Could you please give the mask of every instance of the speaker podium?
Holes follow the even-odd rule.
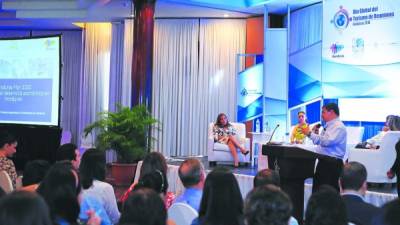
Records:
[[[262,154],[268,156],[268,168],[279,171],[281,185],[281,189],[289,195],[293,204],[293,216],[299,221],[299,225],[303,223],[304,205],[304,182],[306,178],[313,178],[316,159],[321,158],[327,159],[331,157],[316,153],[316,149],[319,146],[299,145],[289,145],[285,144],[281,145],[273,144],[267,144],[262,146]]]

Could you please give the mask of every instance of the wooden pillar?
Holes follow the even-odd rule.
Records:
[[[145,104],[149,110],[151,106],[152,92],[152,77],[153,55],[153,40],[154,22],[155,0],[134,0],[135,14],[133,39],[134,39],[132,63],[132,100],[131,105],[133,106],[139,104]]]

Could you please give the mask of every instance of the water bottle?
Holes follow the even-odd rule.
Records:
[[[260,119],[256,119],[255,131],[258,132],[262,131],[260,129]]]
[[[264,133],[269,133],[270,131],[270,129],[268,125],[268,124],[267,120],[264,124]]]

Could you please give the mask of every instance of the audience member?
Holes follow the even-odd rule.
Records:
[[[400,223],[400,199],[398,198],[386,204],[383,207],[383,225],[399,225]]]
[[[50,167],[50,163],[48,161],[42,160],[35,160],[28,162],[25,166],[23,175],[22,180],[22,185],[21,190],[28,191],[36,191],[36,190],[40,183],[42,181]]]
[[[100,201],[112,223],[114,224],[118,223],[120,215],[117,204],[114,190],[112,186],[108,183],[104,182],[106,173],[106,161],[104,152],[92,148],[85,151],[82,157],[79,169],[83,190],[83,194],[88,196],[97,197]]]
[[[141,188],[133,191],[125,202],[123,208],[119,224],[122,225],[131,225],[135,224],[140,225],[167,225],[167,214],[165,206],[162,199],[160,197],[156,192],[150,189],[146,188]]]
[[[178,171],[179,177],[182,183],[186,190],[174,201],[179,202],[185,203],[189,205],[197,211],[199,211],[200,203],[203,191],[204,184],[205,180],[205,173],[204,168],[201,162],[196,159],[192,158],[184,161],[180,166]]]
[[[367,189],[367,181],[366,183],[367,173],[366,168],[361,163],[357,162],[350,162],[345,164],[339,181],[342,197],[344,201],[348,217],[348,221],[357,224],[367,225],[371,225],[373,220],[380,212],[379,208],[364,201],[363,196],[365,196]]]
[[[217,142],[228,145],[230,151],[234,160],[234,166],[237,167],[239,166],[239,161],[236,148],[239,148],[242,154],[246,155],[250,152],[249,151],[245,149],[241,143],[236,139],[236,131],[233,126],[229,123],[227,116],[223,113],[220,113],[217,117],[216,121],[213,128],[214,141]]]
[[[167,164],[165,158],[161,153],[157,152],[152,152],[148,154],[147,154],[143,160],[142,167],[141,167],[139,179],[146,175],[147,174],[152,173],[158,170],[162,173],[163,178],[167,178]],[[169,186],[168,181],[167,179],[163,179],[163,190],[162,190],[164,197],[164,201],[167,208],[168,209],[174,201],[175,197],[174,193],[170,192],[167,191]],[[129,197],[129,193],[133,190],[136,184],[137,183],[132,183],[128,190],[124,193],[120,200],[123,202]]]
[[[396,183],[397,187],[397,193],[399,198],[400,196],[400,140],[396,143],[395,148],[396,154],[396,158],[394,163],[391,168],[387,173],[388,178],[393,179],[394,175],[398,176],[397,177]]]
[[[9,176],[12,182],[12,183],[14,190],[16,187],[16,183],[17,175],[14,163],[7,157],[10,157],[16,153],[17,141],[17,139],[12,135],[6,131],[0,131],[0,171],[5,171]]]
[[[268,169],[264,169],[259,171],[258,172],[254,178],[253,182],[254,188],[255,188],[268,185],[273,185],[279,188],[280,188],[280,177],[278,172],[274,170]],[[289,222],[290,225],[298,225],[298,224],[297,220],[293,217],[291,215]]]
[[[67,144],[62,145],[57,149],[56,154],[56,161],[65,161],[63,160],[71,161],[72,165],[75,170],[78,170],[79,168],[81,158],[79,149],[78,149],[76,145],[71,143],[69,143]]]
[[[308,202],[305,217],[305,225],[347,225],[347,216],[345,204],[343,200],[340,196],[338,192],[331,186],[323,185],[317,191],[313,193]]]
[[[91,206],[90,210],[85,210],[80,214],[81,209],[78,201],[81,190],[78,174],[74,170],[70,162],[59,162],[52,166],[38,187],[37,191],[44,199],[49,207],[52,220],[56,224],[78,224],[78,218],[84,221],[87,221],[86,225],[100,224],[100,220],[97,215],[101,215],[103,210],[94,199],[89,205]],[[83,198],[81,202],[87,202]],[[101,218],[107,218],[108,221],[108,217],[101,216]]]
[[[50,217],[49,209],[47,205],[44,200],[40,196],[35,193],[28,192],[22,191],[17,192],[12,192],[11,194],[7,195],[0,199],[0,224],[7,225],[52,225]]]
[[[322,118],[326,123],[326,124],[321,134],[317,134],[319,129],[317,125],[313,127],[312,131],[307,127],[303,129],[303,133],[307,135],[313,142],[315,144],[320,146],[317,151],[319,153],[330,157],[324,158],[320,158],[316,167],[316,170],[313,181],[313,192],[317,190],[320,186],[325,184],[330,185],[339,191],[338,180],[342,170],[343,164],[343,160],[346,151],[347,135],[346,128],[343,123],[339,119],[339,114],[340,116],[338,105],[334,103],[330,103],[322,106]]]
[[[308,126],[307,121],[306,115],[304,111],[299,111],[298,114],[298,124],[294,126],[291,133],[290,140],[291,143],[296,143],[303,144],[306,137],[306,136],[302,131],[302,129],[306,128]]]
[[[274,170],[268,169],[264,169],[259,171],[258,172],[254,178],[253,183],[254,188],[262,186],[271,184],[276,186],[279,187],[280,187],[280,177],[278,172]]]
[[[201,225],[205,224],[210,225],[244,225],[243,206],[243,201],[237,181],[233,174],[225,168],[218,167],[208,174],[206,178],[200,206],[199,215],[192,223],[192,225]]]
[[[288,196],[282,191],[277,187],[273,185],[267,185],[263,186],[257,187],[250,191],[246,198],[245,202],[244,211],[245,220],[247,225],[288,225],[292,210],[292,205],[290,200]]]

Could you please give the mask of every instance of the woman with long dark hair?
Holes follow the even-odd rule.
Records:
[[[79,168],[81,181],[84,195],[98,197],[112,223],[114,224],[118,223],[120,215],[117,204],[114,190],[112,186],[108,183],[104,182],[105,178],[106,161],[104,152],[93,148],[86,150],[81,159],[80,167]]]
[[[73,168],[71,163],[67,161],[61,161],[52,166],[38,187],[37,192],[43,197],[50,209],[50,215],[54,224],[65,225],[78,225],[78,220],[87,221],[86,225],[98,225],[102,222],[98,215],[102,218],[106,218],[101,214],[104,214],[102,207],[98,207],[98,203],[94,200],[90,200],[87,198],[81,200],[80,196],[81,190],[81,186],[77,172]],[[80,199],[81,203],[82,207],[80,205]]]
[[[201,201],[199,213],[199,217],[192,222],[192,225],[244,225],[243,206],[243,201],[237,180],[229,170],[225,168],[217,168],[208,174],[206,178]]]
[[[239,166],[239,161],[236,148],[239,148],[242,154],[246,155],[250,152],[249,151],[245,149],[237,139],[236,136],[236,131],[233,126],[229,123],[227,116],[223,113],[220,113],[217,117],[216,121],[213,128],[214,141],[217,142],[228,145],[230,151],[234,159],[234,166],[237,167]]]

